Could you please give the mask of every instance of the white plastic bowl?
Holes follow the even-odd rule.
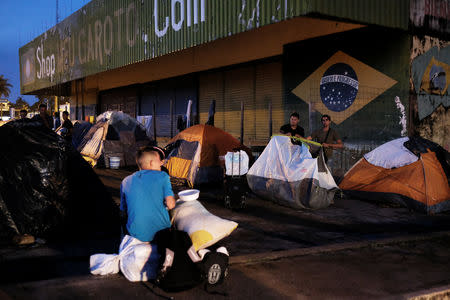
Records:
[[[185,190],[178,193],[179,199],[185,201],[190,201],[198,199],[200,191],[196,189],[188,189],[190,190]]]

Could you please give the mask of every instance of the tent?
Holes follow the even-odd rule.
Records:
[[[219,156],[224,156],[227,152],[232,151],[237,148],[244,150],[251,157],[251,150],[244,146],[235,138],[221,129],[208,125],[199,124],[188,128],[184,130],[171,139],[165,149],[167,154],[166,157],[165,166],[168,170],[171,177],[185,179],[190,186],[206,183],[215,182],[221,182],[223,179],[223,169],[219,160]]]
[[[404,137],[386,143],[366,154],[346,173],[343,180],[340,184],[340,188],[350,195],[369,200],[394,202],[422,212],[433,213],[448,210],[450,206],[450,191],[448,179],[449,171],[448,161],[449,153],[439,145],[418,137]]]
[[[76,150],[80,144],[83,140],[84,137],[89,131],[92,126],[92,123],[85,121],[81,121],[77,120],[73,122],[72,140],[72,144]]]
[[[65,237],[73,239],[75,235],[80,236],[86,234],[110,233],[119,235],[120,231],[119,220],[119,211],[110,194],[90,166],[70,144],[54,132],[44,126],[39,122],[28,119],[22,119],[9,122],[0,128],[0,139],[8,141],[8,146],[0,147],[0,157],[2,164],[0,171],[0,241],[5,241],[15,235],[28,234],[39,237]]]
[[[88,162],[94,167],[98,162],[101,165],[109,166],[109,157],[120,157],[120,166],[136,166],[135,156],[137,149],[142,146],[153,144],[147,136],[145,128],[135,119],[125,113],[118,111],[108,111],[98,116],[96,124],[92,126],[79,145],[77,149]]]
[[[327,207],[332,203],[337,186],[323,159],[323,152],[314,159],[305,143],[297,144],[293,144],[290,137],[284,136],[273,136],[269,143],[247,174],[247,179],[249,186],[253,192],[262,197],[283,205],[295,208],[310,208],[314,209]]]

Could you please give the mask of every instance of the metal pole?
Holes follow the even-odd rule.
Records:
[[[241,144],[245,144],[243,143],[244,133],[244,103],[241,99],[241,122],[240,126],[241,124],[240,131],[240,140]]]
[[[79,81],[77,80],[75,80],[75,93],[76,97],[75,100],[76,98],[75,111],[75,119],[78,120],[79,120],[79,115],[78,111],[79,107]]]
[[[174,137],[173,136],[173,99],[171,99],[170,102],[170,138]]]
[[[156,104],[157,103],[153,102],[153,118],[152,116],[153,124],[153,130],[154,138],[155,144],[157,140],[156,133]]]
[[[84,79],[81,79],[81,102],[82,116],[82,120],[85,121],[85,107],[84,103],[85,103],[84,101],[85,89],[85,84]]]
[[[272,102],[273,101],[269,100],[269,110],[268,108],[269,112],[269,141],[272,135],[273,130],[272,125],[273,127],[272,118]]]

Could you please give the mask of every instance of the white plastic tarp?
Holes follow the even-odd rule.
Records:
[[[248,175],[252,175],[260,177],[275,179],[290,182],[296,182],[304,179],[311,178],[317,179],[320,187],[328,189],[338,188],[330,172],[319,172],[318,167],[317,158],[313,158],[305,145],[293,145],[289,137],[285,136],[274,136],[258,159],[249,170]]]
[[[418,160],[418,157],[406,148],[403,144],[410,139],[407,137],[403,137],[386,143],[380,146],[368,153],[364,155],[365,159],[370,163],[374,165],[388,169],[401,167],[412,163]]]

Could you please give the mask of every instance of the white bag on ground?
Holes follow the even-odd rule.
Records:
[[[178,230],[184,231],[188,233],[196,251],[209,247],[230,234],[238,225],[238,223],[221,218],[210,213],[199,201],[195,200],[186,201],[178,200],[174,209],[173,212],[174,217],[173,222]]]
[[[115,274],[121,271],[128,280],[133,282],[138,281],[147,281],[156,278],[159,261],[159,256],[156,245],[141,241],[128,235],[125,235],[119,248],[119,254],[95,254],[90,257],[90,270],[93,275],[102,275]]]

